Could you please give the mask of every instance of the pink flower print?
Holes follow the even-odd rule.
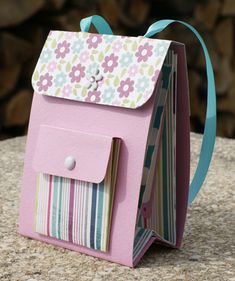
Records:
[[[96,103],[100,101],[100,97],[101,93],[100,91],[90,91],[89,90],[88,95],[85,100],[85,101],[89,102],[93,102]]]
[[[112,47],[114,52],[119,52],[120,51],[122,47],[122,43],[121,40],[117,40],[113,43],[113,47]]]
[[[138,59],[136,60],[139,62],[143,61],[145,62],[147,61],[149,57],[151,57],[153,53],[152,52],[153,46],[149,45],[149,43],[145,43],[144,45],[139,46],[138,50],[135,55]]]
[[[53,31],[49,31],[48,37],[52,37],[52,36],[54,32]]]
[[[66,40],[68,40],[72,39],[72,37],[76,34],[73,32],[65,32],[65,36]]]
[[[38,86],[38,90],[39,92],[43,91],[47,91],[50,86],[51,88],[52,84],[52,78],[54,78],[50,75],[49,74],[49,73],[44,74],[46,75],[41,75],[38,82],[35,84]]]
[[[48,68],[48,72],[54,72],[56,68],[57,65],[55,61],[51,61],[48,65],[47,70]]]
[[[119,97],[128,97],[129,95],[134,89],[133,84],[134,86],[134,81],[129,78],[125,79],[127,80],[122,80],[120,84],[120,85],[117,90],[119,93]]]
[[[118,56],[116,56],[113,54],[109,55],[111,56],[106,56],[103,63],[102,62],[102,66],[104,69],[105,74],[107,72],[113,72],[113,70],[116,66],[117,67],[118,64],[117,59],[118,61]]]
[[[118,99],[115,100],[110,103],[115,106],[120,106],[121,105],[121,101]]]
[[[128,72],[129,76],[132,77],[136,75],[138,72],[138,68],[139,70],[138,65],[131,65]]]
[[[73,66],[71,72],[69,74],[70,79],[71,77],[71,82],[78,82],[76,83],[80,82],[81,78],[85,76],[85,67],[80,64],[76,65],[78,66]]]
[[[57,60],[59,58],[64,58],[66,55],[67,54],[69,53],[70,49],[69,50],[70,44],[71,43],[68,43],[65,39],[62,43],[58,43],[57,47],[55,51],[56,56]]]
[[[102,42],[102,37],[100,35],[94,34],[90,34],[88,40],[87,38],[88,49],[95,48],[97,48],[98,44]]]
[[[68,84],[64,86],[62,90],[62,96],[65,97],[69,97],[71,95],[72,89],[71,85]]]
[[[81,53],[80,56],[80,62],[82,63],[86,63],[87,59],[88,61],[89,56],[89,52],[87,51],[85,51]]]
[[[157,78],[158,78],[159,74],[160,71],[157,69],[156,68],[154,75],[153,75],[151,80],[154,82],[156,82]]]

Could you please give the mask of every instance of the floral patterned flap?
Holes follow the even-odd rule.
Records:
[[[154,39],[149,39],[142,37],[132,37],[94,34],[81,32],[73,32],[51,31],[45,43],[32,78],[32,84],[36,93],[46,95],[87,102],[131,108],[136,108],[141,106],[151,97],[171,41]]]

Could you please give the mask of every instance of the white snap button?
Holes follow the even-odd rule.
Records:
[[[69,156],[67,157],[66,158],[64,164],[67,169],[70,170],[74,169],[75,165],[76,165],[76,161],[74,157],[73,156]]]
[[[91,83],[95,82],[95,77],[93,76],[91,76],[89,80]]]

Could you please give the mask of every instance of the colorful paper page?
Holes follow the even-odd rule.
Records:
[[[171,50],[167,58],[168,62],[172,64],[172,78],[169,84],[169,89],[166,103],[163,129],[162,134],[161,141],[159,145],[159,154],[158,156],[154,174],[156,175],[152,188],[153,188],[153,205],[151,218],[147,227],[154,230],[157,236],[169,243],[175,246],[176,242],[176,177],[175,163],[176,125],[175,107],[176,105],[175,98],[176,93],[175,80],[176,77],[175,64],[176,57]]]
[[[156,88],[157,94],[155,108],[151,124],[146,152],[139,203],[138,217],[136,229],[136,235],[134,245],[133,260],[137,259],[144,247],[153,236],[158,237],[158,239],[174,246],[176,242],[176,183],[175,156],[176,134],[176,105],[177,55],[173,51],[169,51],[163,66],[160,86]]]

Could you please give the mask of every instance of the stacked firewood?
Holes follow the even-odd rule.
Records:
[[[235,58],[234,53],[235,29],[235,0],[156,0],[152,1],[138,0],[19,0],[5,1],[0,0],[0,139],[27,133],[27,128],[32,98],[31,76],[41,49],[50,29],[78,31],[80,19],[93,14],[99,14],[105,17],[109,22],[116,34],[124,34],[134,36],[143,35],[151,23],[162,18],[175,18],[187,21],[195,26],[204,38],[209,50],[214,67],[217,93],[218,135],[229,137],[235,137]],[[175,25],[158,36],[159,38],[175,40],[186,44],[189,73],[191,108],[191,126],[193,131],[203,132],[203,128],[206,106],[206,94],[207,88],[204,57],[196,38],[183,27]]]

